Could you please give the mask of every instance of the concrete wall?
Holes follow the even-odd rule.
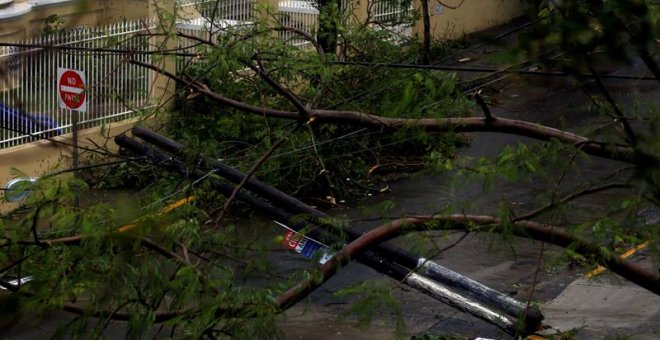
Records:
[[[37,177],[55,169],[67,169],[71,167],[72,154],[71,139],[71,134],[52,138],[56,141],[60,141],[66,144],[44,140],[5,149],[0,149],[0,187],[5,187],[8,181],[13,178],[12,173],[13,167],[30,177]],[[111,152],[116,152],[118,148],[113,141],[114,136],[129,131],[136,120],[126,120],[121,122],[106,125],[102,136],[100,128],[95,128],[79,131],[79,146],[94,149],[99,145],[105,145]],[[0,202],[0,215],[18,207],[17,203]],[[80,158],[83,162],[98,155],[80,149]],[[4,196],[4,191],[0,193],[0,197]]]
[[[509,21],[524,14],[526,7],[524,3],[519,0],[445,0],[441,1],[445,6],[433,0],[429,0],[429,7],[432,37],[440,40],[458,38],[466,34],[477,32]],[[413,34],[421,38],[423,34],[423,25],[421,19],[413,28]],[[416,8],[421,12],[419,0],[416,0]],[[457,7],[453,9],[448,6]]]
[[[9,41],[23,39],[39,35],[47,17],[55,13],[64,21],[61,27],[96,26],[124,20],[134,20],[158,16],[158,8],[172,12],[174,8],[175,0],[72,0],[34,7],[23,15],[8,19],[0,19],[0,40]],[[9,180],[13,178],[11,169],[16,168],[30,177],[37,177],[55,169],[69,169],[72,163],[72,138],[70,134],[53,138],[57,141],[64,142],[40,141],[5,149],[0,149],[0,188],[4,187]],[[103,131],[105,135],[100,135],[101,128],[95,128],[79,131],[79,146],[93,149],[98,145],[106,145],[110,151],[117,151],[117,147],[112,141],[114,136],[130,130],[135,120],[127,120],[122,122],[106,125]],[[163,103],[168,101],[175,92],[174,83],[163,75],[155,75],[151,81],[150,96],[162,107]],[[164,58],[156,64],[160,67],[174,72],[175,65],[173,58]],[[163,48],[176,48],[176,41],[158,38],[155,43]],[[18,204],[0,202],[0,213],[4,213],[16,208]],[[80,150],[81,162],[94,156],[94,154]],[[0,198],[5,194],[0,191]]]
[[[5,15],[0,15],[0,41],[18,41],[39,36],[47,26],[47,20],[55,15],[62,21],[50,26],[56,26],[60,28],[71,28],[81,26],[98,26],[122,20],[134,20],[148,17],[152,6],[148,0],[43,0],[32,3],[24,0],[14,0],[13,4],[3,8],[0,11],[4,11]]]
[[[172,8],[175,0],[43,0],[31,6],[30,10],[20,15],[5,17],[0,16],[0,41],[16,41],[38,36],[45,25],[46,20],[54,14],[64,21],[60,27],[92,26],[106,24],[121,20],[134,20],[147,17],[156,13],[156,7]],[[447,39],[456,38],[468,33],[479,31],[505,22],[524,14],[524,4],[518,0],[442,0],[443,5],[435,1],[430,0],[431,28],[433,35],[436,39]],[[362,12],[366,11],[367,0],[355,0],[355,8]],[[421,37],[423,29],[421,19],[413,29],[413,33]],[[188,7],[188,11],[179,14],[190,18],[195,15],[194,7]],[[268,4],[273,8],[277,7],[277,0],[259,0],[260,3]],[[27,6],[26,0],[14,0],[14,6],[18,7]],[[417,0],[414,5],[419,11],[421,3]],[[356,12],[357,19],[365,17]],[[459,8],[453,9],[454,5]]]

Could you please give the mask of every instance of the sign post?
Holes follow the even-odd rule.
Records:
[[[86,112],[87,108],[86,81],[85,73],[82,71],[58,67],[57,72],[57,85],[59,108],[68,109],[72,111],[72,133],[73,139],[72,164],[74,176],[78,177],[77,169],[79,165],[78,144],[78,132],[79,112]]]

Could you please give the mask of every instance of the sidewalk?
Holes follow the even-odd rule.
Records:
[[[573,282],[557,297],[542,307],[545,317],[545,323],[553,328],[542,333],[550,336],[558,331],[565,332],[573,329],[577,331],[577,337],[581,339],[587,338],[600,339],[607,337],[612,338],[618,335],[633,339],[660,339],[660,297],[638,286],[612,274],[606,274],[593,280],[579,279]]]

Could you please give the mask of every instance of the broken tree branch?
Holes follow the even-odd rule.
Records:
[[[349,123],[376,128],[398,129],[410,127],[418,127],[430,132],[493,132],[513,134],[541,140],[548,140],[555,139],[563,143],[578,146],[586,153],[597,156],[630,163],[636,163],[641,162],[640,157],[646,161],[648,157],[659,162],[655,155],[645,155],[641,157],[637,151],[626,146],[603,143],[566,131],[530,122],[519,120],[500,118],[490,122],[480,117],[442,118],[426,118],[418,119],[385,117],[354,111],[345,111],[310,109],[311,119],[315,124],[328,123]],[[299,112],[272,109],[256,106],[226,97],[210,90],[205,86],[188,81],[181,77],[153,65],[131,58],[131,63],[156,71],[176,81],[189,86],[196,91],[225,105],[241,111],[277,118],[292,119],[299,119]]]
[[[479,92],[474,93],[474,97],[477,103],[482,109],[485,116],[485,118],[487,122],[491,122],[495,120],[496,118],[492,115],[490,110],[488,106],[481,96]]]
[[[645,270],[633,263],[623,261],[618,257],[606,252],[600,247],[576,236],[571,235],[562,228],[530,221],[518,221],[512,223],[518,227],[513,229],[513,233],[519,236],[531,238],[566,248],[570,247],[577,252],[584,255],[594,255],[600,263],[614,272],[644,288],[660,296],[660,276],[656,274]],[[357,239],[361,242],[353,242],[340,253],[337,261],[332,264],[328,263],[321,268],[322,275],[334,275],[333,266],[339,265],[358,252],[406,233],[424,230],[428,230],[430,222],[446,222],[452,224],[443,228],[461,228],[470,227],[474,224],[483,225],[502,225],[503,221],[499,218],[491,216],[454,214],[452,215],[424,216],[415,216],[394,220],[378,227]],[[284,295],[281,299],[295,301],[297,294],[303,294],[325,282],[317,278],[311,277],[308,281],[300,284],[293,288],[288,294],[293,296]],[[432,226],[438,228],[437,223]]]
[[[633,148],[637,146],[637,137],[625,116],[618,106],[616,102],[612,96],[606,88],[591,62],[589,62],[588,65],[591,73],[593,74],[595,82],[597,86],[615,113],[617,118],[622,126],[628,138],[629,143]]]
[[[243,187],[250,179],[254,174],[272,154],[286,139],[285,138],[281,138],[274,143],[269,150],[265,153],[254,163],[250,169],[246,174],[241,181],[233,190],[224,205],[218,216],[214,222],[216,228],[218,228],[221,220],[227,210],[236,197],[239,192]]]
[[[551,225],[525,220],[512,222],[514,235],[534,239],[566,248],[570,248],[580,254],[595,257],[600,264],[636,284],[660,296],[660,275],[646,270],[633,263],[621,261],[615,254],[610,254],[598,245],[577,236],[572,235],[563,228]],[[413,231],[422,230],[429,227],[424,225],[430,221],[450,223],[450,226],[438,227],[441,229],[470,228],[475,224],[500,226],[506,222],[499,218],[491,216],[475,215],[455,214],[451,215],[421,216],[406,219],[408,225],[406,231]],[[397,233],[401,231],[393,230],[389,232]]]
[[[294,107],[298,110],[300,117],[301,122],[305,122],[307,120],[311,117],[311,112],[307,108],[292,92],[288,90],[282,85],[276,81],[270,76],[261,62],[258,58],[256,59],[258,66],[253,65],[251,62],[244,62],[245,65],[259,75],[263,80],[277,91],[284,97],[292,103]]]

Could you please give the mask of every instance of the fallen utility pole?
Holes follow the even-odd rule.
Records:
[[[518,332],[528,334],[539,327],[542,316],[538,310],[532,309],[527,310],[525,304],[432,262],[409,255],[404,251],[385,244],[363,253],[357,257],[358,261],[462,311],[472,314],[498,326],[511,334]],[[296,215],[263,203],[251,196],[239,193],[237,199],[248,204],[257,210],[291,225],[296,230],[312,230],[309,234],[316,238],[332,242],[342,241],[335,235],[330,235],[305,221],[293,222]],[[207,174],[201,170],[189,170],[186,164],[163,153],[124,136],[120,136],[116,138],[117,144],[133,152],[147,156],[163,166],[195,178],[201,178]],[[246,182],[245,188],[286,208],[315,217],[326,217],[325,214],[257,180],[253,179]],[[147,129],[135,128],[134,134],[172,153],[180,153],[184,147]],[[241,181],[245,175],[214,160],[212,171],[235,182]],[[516,317],[522,317],[525,322],[523,327],[516,327],[515,319],[511,319],[483,305],[484,300],[486,304],[493,305]],[[224,195],[230,195],[234,187],[211,179],[212,188]],[[360,233],[350,230],[346,233],[353,239],[359,237]],[[450,288],[466,290],[470,297],[464,296]],[[414,272],[418,266],[422,267],[422,272],[433,280]],[[476,303],[473,298],[482,301]],[[290,203],[282,204],[282,200]]]
[[[440,283],[465,292],[477,301],[504,311],[508,314],[517,318],[522,316],[526,323],[539,326],[543,318],[539,310],[517,300],[427,259],[417,257],[404,250],[387,243],[378,245],[374,248],[380,255],[389,260],[395,262],[411,271],[420,270],[425,275]],[[298,214],[304,214],[316,219],[314,222],[328,218],[328,215],[281,191],[254,178],[250,178],[243,187],[259,196],[264,198],[280,208],[293,211]],[[134,127],[131,132],[136,136],[172,154],[182,155],[185,147],[181,144],[146,128],[140,127]],[[245,175],[233,168],[213,159],[201,159],[201,165],[215,170],[216,174],[237,184],[243,181]],[[348,226],[345,231],[351,240],[363,234]]]

